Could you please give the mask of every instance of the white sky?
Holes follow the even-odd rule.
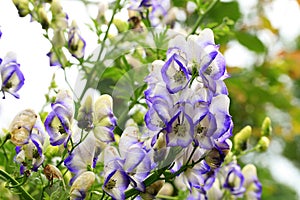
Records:
[[[46,55],[50,49],[50,45],[43,37],[40,25],[30,22],[30,17],[21,18],[18,16],[17,11],[11,0],[0,0],[0,24],[3,34],[0,40],[0,57],[3,58],[8,51],[14,51],[17,55],[18,61],[21,65],[21,69],[25,77],[25,83],[19,92],[21,99],[16,99],[7,93],[5,100],[0,99],[0,128],[7,128],[15,115],[20,111],[26,108],[32,108],[39,112],[45,100],[43,95],[47,93],[52,74],[56,72],[57,80],[61,86],[67,88],[66,84],[64,84],[63,72],[56,67],[49,67],[49,61]],[[266,8],[275,27],[280,29],[280,32],[287,41],[293,41],[296,35],[300,33],[300,10],[298,4],[293,0],[275,0],[273,6]],[[64,9],[68,14],[70,19],[76,19],[82,33],[87,41],[86,53],[89,54],[97,47],[96,38],[89,32],[84,24],[89,22],[88,13],[80,2],[68,0],[63,2]],[[247,66],[249,62],[254,62],[253,57],[245,48],[240,45],[233,45],[226,55],[227,63],[232,66]],[[283,170],[284,168],[295,169],[293,165],[287,161],[281,162],[281,165],[276,165],[276,162],[272,161],[272,171],[275,176],[279,169],[281,176],[277,179],[283,182],[288,181],[292,184],[291,180],[300,180],[299,173],[287,174],[288,170]],[[258,0],[239,0],[245,7],[242,9],[246,10],[255,4]],[[88,10],[92,16],[96,16],[97,12],[97,8],[93,8]],[[70,82],[75,85],[76,76],[72,75]],[[238,54],[239,59],[236,58]]]

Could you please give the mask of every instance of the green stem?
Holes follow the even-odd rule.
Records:
[[[0,144],[0,148],[2,148],[5,143],[11,138],[11,135],[9,134],[7,134],[4,139],[2,143]],[[1,141],[1,140],[0,139],[0,141]]]
[[[169,167],[169,165],[165,167],[156,171],[145,180],[144,183],[145,187],[150,186],[150,185],[158,180],[160,180],[160,176],[164,173],[165,169],[166,171]],[[140,193],[140,191],[139,191],[134,188],[131,189],[125,192],[125,197],[128,198],[132,196],[136,195]]]
[[[108,26],[103,39],[102,43],[97,59],[97,61],[99,61],[101,57],[104,50],[105,45],[105,41],[107,40],[110,28],[113,22],[115,15],[117,11],[120,6],[120,1],[122,0],[117,0],[114,8],[112,16],[108,24]],[[80,102],[84,95],[87,89],[88,89],[91,82],[91,81],[95,81],[93,77],[92,76],[97,69],[98,67],[96,66],[102,66],[100,65],[104,62],[103,61],[98,64],[99,65],[94,66],[91,71],[88,75],[89,79],[88,77],[87,82],[83,90],[81,95],[78,100]]]
[[[213,0],[213,1],[208,7],[205,12],[205,14],[204,12],[201,16],[200,14],[192,30],[189,34],[189,35],[194,34],[195,34],[195,33],[197,29],[200,25],[202,21],[206,15],[217,3],[218,2],[220,1],[218,0]]]
[[[29,200],[34,200],[34,198],[20,185],[19,185],[20,183],[12,177],[5,171],[1,169],[0,170],[0,175],[1,175],[11,182],[19,191],[24,199]]]

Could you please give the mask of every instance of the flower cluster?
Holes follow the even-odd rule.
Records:
[[[250,164],[244,166],[242,170],[235,162],[232,162],[219,169],[216,176],[217,178],[210,190],[208,192],[208,199],[221,199],[228,190],[232,195],[234,199],[245,197],[248,199],[261,199],[262,186],[257,177],[256,168],[254,165]]]
[[[5,96],[4,92],[8,92],[9,93],[15,97],[18,98],[20,97],[18,93],[17,93],[24,84],[24,80],[25,80],[24,76],[20,69],[20,65],[17,61],[16,56],[13,52],[9,52],[2,60],[0,57],[0,91],[2,91],[4,100]],[[0,39],[2,35],[1,29],[0,32]]]
[[[86,132],[86,136],[85,138],[75,139],[76,148],[70,151],[68,157],[64,161],[65,166],[70,170],[74,175],[70,181],[70,185],[72,185],[70,193],[72,199],[82,199],[86,196],[86,192],[93,183],[95,179],[95,174],[88,170],[94,169],[99,161],[99,157],[102,152],[110,145],[108,144],[115,141],[115,140],[113,131],[116,125],[116,119],[112,111],[113,107],[112,97],[108,95],[100,95],[97,99],[93,105],[92,97],[88,96],[82,105],[79,110],[77,127]]]
[[[15,0],[13,1],[18,11],[20,16],[23,17],[30,15],[33,20],[38,21],[41,25],[43,29],[48,30],[52,29],[52,38],[47,31],[47,37],[51,43],[52,47],[47,55],[50,61],[50,66],[59,66],[64,67],[67,63],[67,59],[63,50],[64,47],[67,47],[67,49],[72,56],[80,60],[84,55],[85,48],[86,44],[85,40],[81,37],[78,26],[77,26],[75,21],[72,21],[71,26],[68,22],[69,18],[67,14],[63,10],[60,0],[44,1],[38,1],[34,3],[27,0]]]
[[[180,175],[180,179],[184,186],[180,187],[186,188],[192,191],[192,188],[197,188],[199,193],[204,194],[211,187],[214,174],[214,170],[220,167],[230,146],[228,139],[232,134],[232,129],[233,125],[229,111],[229,100],[227,90],[223,80],[228,77],[226,71],[224,58],[218,50],[218,45],[215,45],[211,29],[205,29],[198,35],[191,35],[186,39],[182,36],[177,36],[169,42],[169,48],[167,52],[167,61],[161,61],[159,60],[152,63],[151,74],[145,79],[149,86],[145,93],[145,95],[149,109],[145,117],[145,121],[149,130],[148,135],[151,139],[151,145],[155,148],[156,161],[163,161],[169,156],[171,148],[182,147],[182,152],[175,156],[175,164],[171,171],[176,172],[184,165],[190,165],[199,162],[194,168]]]

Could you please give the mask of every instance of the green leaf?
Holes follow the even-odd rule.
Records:
[[[218,2],[216,6],[210,10],[204,18],[204,22],[209,23],[216,22],[219,24],[221,24],[222,23],[224,18],[228,18],[234,21],[236,21],[241,17],[241,13],[239,9],[239,5],[237,2],[233,1],[234,2]]]
[[[250,50],[259,53],[263,53],[267,50],[266,49],[264,45],[258,37],[249,33],[245,32],[235,32],[236,39],[240,42],[239,43],[246,47]]]

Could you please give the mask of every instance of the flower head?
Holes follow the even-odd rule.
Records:
[[[255,166],[251,164],[247,164],[247,165],[243,167],[242,171],[242,175],[243,173],[245,179],[244,184],[244,186],[246,189],[245,195],[247,199],[255,199],[260,200],[261,198],[262,190],[262,186],[257,176],[256,168]]]
[[[4,92],[7,92],[13,95],[14,97],[19,98],[19,94],[17,94],[17,93],[24,84],[24,76],[20,69],[20,64],[18,63],[17,62],[15,54],[10,52],[6,56],[2,61],[0,58],[0,70],[2,82],[1,90],[4,95]],[[5,98],[5,97],[6,96],[2,97]]]
[[[99,141],[95,138],[93,134],[88,134],[86,138],[74,149],[64,161],[65,166],[67,167],[69,171],[73,173],[74,175],[70,181],[70,185],[73,185],[75,180],[83,173],[91,169],[95,168],[96,164],[98,160],[98,157],[102,150],[105,148],[106,144]]]
[[[246,191],[244,187],[244,177],[242,173],[241,169],[237,164],[233,163],[230,164],[221,169],[225,171],[225,181],[223,185],[224,188],[229,190],[231,194],[237,197],[242,197],[245,191]]]
[[[18,114],[14,119],[10,126],[11,140],[16,146],[16,150],[17,154],[15,158],[16,163],[17,162],[21,164],[20,172],[23,174],[25,170],[30,170],[37,171],[38,167],[43,163],[44,159],[43,150],[43,146],[46,135],[43,125],[38,115],[34,111],[30,109],[26,109]]]
[[[57,95],[55,102],[51,105],[52,109],[52,110],[48,115],[45,121],[45,127],[50,137],[50,141],[51,145],[55,145],[54,146],[63,144],[66,146],[67,143],[71,136],[72,132],[71,128],[73,120],[74,106],[72,97],[69,91],[65,90],[60,90]]]
[[[73,56],[77,58],[81,58],[84,56],[84,52],[86,44],[85,40],[83,39],[79,33],[79,30],[75,21],[73,21],[69,31],[68,42],[68,48],[70,52],[72,55]]]

